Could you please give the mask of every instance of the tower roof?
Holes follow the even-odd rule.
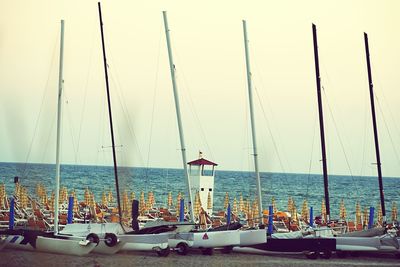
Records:
[[[189,165],[209,165],[215,166],[219,165],[215,163],[210,161],[203,158],[199,158],[201,159],[194,160],[187,163]]]

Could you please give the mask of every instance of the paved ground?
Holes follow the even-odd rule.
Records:
[[[251,254],[234,252],[230,254],[222,254],[216,250],[213,256],[204,256],[198,251],[191,251],[187,256],[180,256],[173,252],[167,257],[159,257],[154,253],[149,252],[121,253],[113,255],[107,255],[93,254],[83,257],[70,256],[26,251],[5,249],[0,252],[0,266],[4,267],[13,266],[23,267],[27,266],[31,267],[36,266],[55,266],[59,267],[66,266],[70,267],[77,266],[105,266],[109,267],[120,266],[172,266],[176,267],[206,266],[208,267],[221,266],[305,266],[309,267],[316,266],[400,266],[400,259],[396,258],[393,254],[363,254],[356,257],[339,258],[334,254],[331,259],[319,259],[313,260],[307,259],[303,254],[285,254],[287,255],[269,253],[265,255]]]

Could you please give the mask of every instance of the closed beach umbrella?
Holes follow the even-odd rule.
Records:
[[[123,195],[122,207],[122,211],[123,213],[127,213],[128,211],[129,201],[128,194],[127,190],[124,190]]]
[[[287,204],[287,211],[290,213],[294,212],[293,211],[293,200],[291,196],[289,196]]]
[[[254,222],[258,223],[259,220],[258,215],[259,217],[258,201],[256,200],[254,200],[252,209],[253,213]]]
[[[355,211],[356,213],[356,225],[358,225],[362,224],[362,220],[361,207],[359,202],[357,200],[356,205],[356,209],[355,207],[356,211]]]
[[[201,206],[199,200],[199,192],[197,191],[195,195],[194,208],[194,216],[198,217],[197,216],[199,215],[199,211]]]
[[[209,190],[207,200],[207,209],[212,209],[212,202],[211,197],[211,193]]]
[[[170,192],[168,193],[167,204],[168,208],[169,208],[173,205],[172,192]]]
[[[304,221],[308,221],[309,214],[308,203],[306,199],[303,202],[301,214],[301,216]]]
[[[377,214],[377,218],[378,224],[382,226],[383,224],[383,217],[381,205],[378,205],[377,210],[378,211]]]
[[[363,224],[364,226],[368,225],[369,221],[369,217],[368,208],[365,208],[363,214]]]
[[[397,220],[398,216],[396,215],[398,215],[398,211],[396,202],[393,201],[392,204],[392,213],[391,211],[392,218],[392,222],[398,221]]]
[[[132,191],[130,195],[130,203],[134,202],[132,201],[135,200],[135,192]]]
[[[90,196],[91,198],[90,193],[90,192],[88,188],[89,187],[87,187],[84,192],[84,201],[86,205],[89,205],[90,201]]]
[[[321,214],[323,222],[326,222],[327,220],[327,215],[325,202],[324,198],[321,203]]]
[[[111,189],[110,189],[108,193],[108,203],[111,203],[115,200],[114,199]]]
[[[242,212],[243,212],[245,207],[244,206],[243,196],[241,192],[240,194],[239,201],[239,211]]]
[[[238,212],[237,202],[236,197],[234,197],[233,204],[233,208],[232,212],[235,214],[239,213]]]
[[[146,208],[145,196],[143,191],[141,191],[139,202],[139,209],[141,214],[143,214]]]
[[[345,206],[344,200],[342,199],[340,203],[339,217],[344,221],[346,221],[347,212]]]
[[[297,210],[295,205],[294,203],[293,208],[292,217],[291,217],[294,222],[298,222],[298,217]]]
[[[278,211],[276,204],[276,201],[274,196],[272,196],[271,203],[273,207],[273,212],[275,215]]]
[[[226,210],[228,206],[229,202],[229,197],[228,192],[226,192],[224,200],[224,210]]]
[[[108,201],[107,196],[105,191],[103,191],[102,196],[102,200],[101,203],[103,207],[104,205],[104,207],[108,205]]]

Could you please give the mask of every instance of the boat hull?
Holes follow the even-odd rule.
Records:
[[[79,256],[83,256],[88,254],[95,248],[96,244],[79,238],[75,239],[62,239],[51,237],[38,236],[36,240],[36,250],[38,251],[52,253],[71,255]]]

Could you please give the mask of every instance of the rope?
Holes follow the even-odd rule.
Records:
[[[49,82],[50,80],[51,72],[53,69],[53,64],[55,56],[55,53],[57,45],[57,39],[54,44],[53,49],[52,55],[50,63],[50,67],[48,71],[48,74],[43,93],[40,107],[38,115],[36,119],[34,131],[29,147],[27,155],[25,161],[22,171],[22,176],[24,176],[28,175],[27,172],[27,164],[32,150],[33,144],[34,141],[36,136],[40,118],[43,110],[44,103],[48,89]]]
[[[309,189],[310,181],[311,171],[313,155],[315,139],[316,131],[317,114],[315,111],[314,118],[313,135],[312,139],[311,152],[309,166],[307,181],[306,198],[310,197],[309,196]]]

